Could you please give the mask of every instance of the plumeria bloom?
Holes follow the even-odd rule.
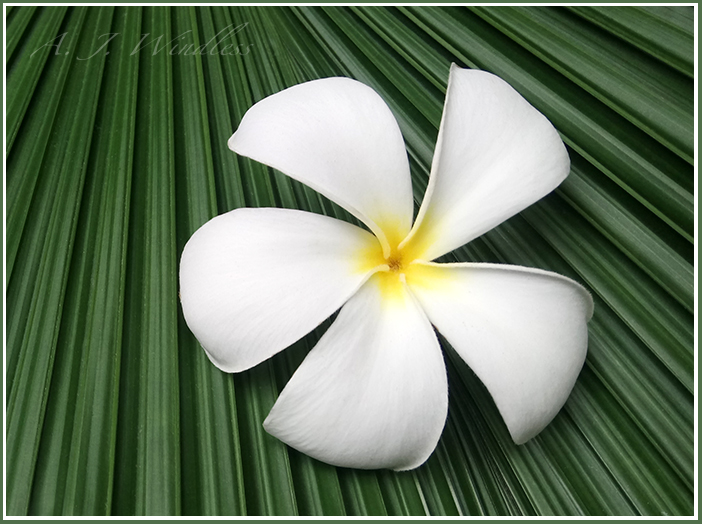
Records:
[[[504,81],[490,73],[452,67],[428,188],[414,224],[412,188],[407,154],[397,122],[380,96],[368,86],[348,78],[328,78],[297,85],[259,101],[247,112],[228,144],[233,151],[279,170],[331,199],[357,217],[370,231],[330,217],[290,209],[237,209],[210,220],[191,237],[183,252],[180,271],[183,312],[189,326],[217,368],[236,373],[255,366],[303,337],[339,309],[338,316],[286,385],[263,425],[268,432],[298,450],[327,463],[344,467],[410,469],[421,465],[435,449],[447,417],[448,389],[445,362],[432,324],[448,341],[488,388],[516,444],[524,443],[542,430],[563,406],[583,365],[587,349],[587,323],[593,312],[592,298],[584,288],[567,278],[538,269],[483,263],[438,264],[431,261],[478,237],[552,191],[569,174],[568,152],[551,123]]]

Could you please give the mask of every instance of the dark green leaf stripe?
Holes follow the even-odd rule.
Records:
[[[14,9],[9,6],[6,9],[6,15],[7,25],[11,30],[10,36],[6,39],[5,58],[6,64],[10,59],[25,30],[30,22],[37,8],[33,6],[21,7]]]
[[[59,54],[59,44],[66,37],[67,33],[57,34],[67,8],[55,8],[41,12],[35,24],[18,51],[19,57],[6,63],[8,79],[7,88],[7,112],[6,116],[7,136],[6,151],[11,148],[16,136],[18,129],[40,76],[44,64],[49,56]],[[11,39],[10,44],[12,52],[17,45],[18,41]]]
[[[597,98],[676,152],[689,162],[693,159],[693,128],[694,124],[692,86],[686,77],[673,72],[665,65],[586,24],[578,24],[575,31],[574,16],[565,11],[553,9],[534,10],[526,8],[474,8],[479,15]]]
[[[8,509],[9,514],[25,513],[28,508],[41,431],[52,375],[64,299],[80,201],[83,189],[92,126],[94,121],[104,62],[104,58],[96,60],[75,62],[73,71],[50,138],[53,144],[44,160],[43,166],[45,177],[33,204],[41,208],[42,223],[32,223],[18,255],[22,272],[8,286],[8,300],[13,300],[12,319],[8,319],[8,343],[13,351],[7,354],[8,361],[13,363],[7,386],[7,454],[18,459],[10,461],[7,469]],[[94,47],[100,35],[110,30],[112,9],[88,11],[85,31],[81,31],[76,52],[87,52]],[[85,13],[73,13],[79,17]]]
[[[182,477],[189,481],[181,484],[183,514],[245,514],[241,459],[234,384],[212,366],[180,316],[179,318],[179,367],[195,371],[180,375]],[[220,164],[218,171],[233,173],[231,155],[223,155],[222,147],[230,128],[227,105],[208,107],[205,89],[205,72],[209,77],[217,96],[210,96],[219,100],[225,96],[221,68],[216,58],[176,55],[174,62],[174,126],[188,130],[176,136],[175,145],[176,178],[187,182],[177,185],[176,209],[178,253],[196,229],[218,213],[212,152],[217,151]],[[195,46],[200,46],[216,36],[209,10],[202,11],[202,30],[198,28],[195,9],[174,11],[176,34],[192,31]],[[213,141],[208,121],[219,138]],[[221,461],[219,453],[224,453],[231,460]],[[209,68],[205,71],[203,61]]]
[[[124,271],[129,211],[137,77],[137,64],[122,47],[107,57],[94,139],[86,177],[84,201],[79,218],[75,249],[76,253],[69,277],[77,285],[68,289],[42,437],[31,507],[33,514],[110,514],[111,507],[119,384],[120,352],[113,349],[121,346],[124,290]],[[138,27],[139,10],[117,9],[113,21],[114,30],[128,34]]]
[[[9,224],[6,241],[6,284],[12,274],[19,244],[36,185],[54,121],[61,100],[63,88],[72,61],[63,59],[54,59],[49,61],[43,72],[44,80],[33,95],[32,103],[22,121],[23,130],[14,148],[8,152],[7,162],[8,172],[6,179],[7,201],[6,215]],[[64,43],[66,52],[74,52],[78,40],[76,36],[82,26],[86,10],[81,9],[72,12],[65,26],[66,32],[75,35]]]
[[[153,51],[172,41],[171,9],[162,7],[144,8],[141,30],[146,47],[138,51],[139,69],[130,227],[131,233],[128,244],[124,331],[122,346],[114,493],[112,512],[118,514],[179,514],[181,509],[180,423],[177,310],[177,261],[175,211],[174,104],[172,77],[172,55],[168,52]]]
[[[694,501],[694,88],[693,7],[125,7],[12,7],[7,8],[6,274],[7,514],[12,515],[437,515],[691,515]],[[211,364],[183,320],[178,300],[178,264],[183,247],[193,232],[213,216],[242,206],[299,208],[357,223],[347,212],[309,188],[227,149],[227,141],[249,107],[260,99],[299,82],[337,75],[351,76],[376,88],[395,113],[408,145],[416,208],[425,191],[451,63],[493,71],[509,82],[556,125],[570,151],[572,174],[553,194],[443,260],[517,264],[556,271],[583,283],[595,299],[587,362],[564,409],[544,432],[525,445],[515,446],[487,390],[442,338],[449,377],[449,416],[437,450],[423,466],[410,472],[348,470],[323,464],[288,447],[264,432],[262,423],[283,387],[329,325],[329,321],[278,355],[247,372],[228,376]]]
[[[642,6],[633,9],[624,7],[591,7],[587,8],[571,7],[570,9],[582,17],[602,27],[615,35],[658,58],[670,66],[692,77],[694,73],[694,12],[692,6],[677,8],[661,6]]]

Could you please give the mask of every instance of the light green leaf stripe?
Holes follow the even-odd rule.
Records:
[[[214,515],[245,516],[692,515],[694,508],[694,198],[693,135],[694,12],[692,7],[154,7],[7,7],[6,220],[7,515]],[[567,144],[572,162],[571,175],[553,194],[442,260],[518,264],[555,271],[581,282],[593,296],[596,312],[589,326],[589,355],[571,397],[555,420],[533,441],[515,447],[487,390],[442,337],[449,378],[449,417],[436,451],[424,465],[410,472],[348,470],[323,464],[288,447],[266,433],[261,424],[284,386],[332,321],[328,321],[283,352],[251,370],[228,376],[211,364],[183,320],[178,297],[178,266],[183,247],[195,230],[216,215],[242,206],[299,208],[357,223],[347,212],[314,191],[272,169],[231,153],[226,143],[249,107],[262,98],[298,83],[328,76],[351,76],[379,91],[396,115],[408,147],[416,209],[425,191],[451,62],[500,74],[553,122]]]

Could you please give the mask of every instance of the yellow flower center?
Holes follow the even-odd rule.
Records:
[[[380,242],[378,242],[359,253],[359,267],[360,271],[378,270],[369,281],[379,286],[384,298],[391,301],[403,299],[404,295],[404,284],[407,274],[413,270],[411,263],[414,258],[406,247],[401,250],[397,248],[399,241],[391,244],[390,254],[385,258]]]
[[[356,266],[359,272],[364,273],[375,270],[369,281],[379,286],[386,303],[391,303],[405,298],[405,283],[425,281],[428,276],[425,264],[413,264],[414,261],[422,260],[431,239],[415,234],[409,241],[405,242],[406,233],[402,233],[393,223],[382,224],[389,248],[387,258],[385,255],[380,241],[376,238],[359,252],[356,262]]]

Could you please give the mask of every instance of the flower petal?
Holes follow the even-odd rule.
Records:
[[[447,383],[445,367],[439,344],[429,322],[416,301],[402,284],[393,297],[384,296],[387,291],[378,282],[383,274],[376,274],[344,305],[335,321],[290,380],[264,423],[267,431],[294,448],[322,461],[338,466],[367,469],[388,468],[399,470],[413,469],[423,463],[434,450],[444,426],[447,412]]]
[[[331,218],[301,211],[282,209],[244,209],[235,210],[212,219],[195,232],[184,248],[180,269],[181,298],[185,320],[215,365],[226,372],[241,371],[252,367],[288,346],[313,329],[340,307],[373,272],[359,263],[358,253],[378,246],[377,239],[371,234],[351,224]]]
[[[237,153],[268,165],[309,186],[339,204],[365,223],[378,237],[389,236],[398,243],[409,233],[413,210],[412,191],[407,154],[399,127],[388,106],[372,88],[352,79],[336,77],[312,81],[294,86],[261,100],[249,109],[229,142],[229,147]]]
[[[416,264],[407,275],[408,284],[434,325],[485,384],[500,411],[515,442],[521,444],[538,434],[556,415],[567,399],[584,362],[587,350],[587,323],[593,312],[592,298],[584,288],[570,279],[541,270],[492,264]]]
[[[548,194],[562,182],[569,172],[570,164],[566,148],[552,124],[507,83],[498,77],[483,71],[462,69],[452,65],[444,109],[428,187],[411,235],[418,257],[424,260],[432,260],[476,238]]]

